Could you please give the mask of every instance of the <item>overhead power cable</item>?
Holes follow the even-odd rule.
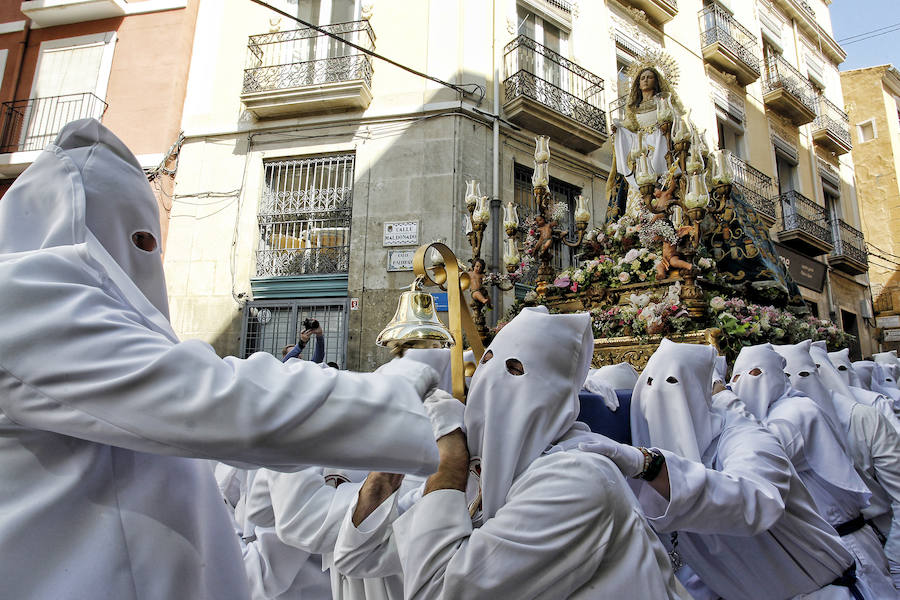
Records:
[[[856,38],[867,36],[871,34],[877,33],[896,26],[900,25],[900,23],[897,23],[890,25],[857,34],[845,37],[837,40],[838,43],[848,42]]]
[[[295,21],[303,26],[314,30],[324,35],[332,38],[367,55],[385,62],[412,74],[429,80],[454,90],[463,95],[472,95],[477,97],[479,103],[484,99],[486,92],[482,85],[474,83],[458,85],[445,81],[412,68],[379,54],[369,49],[346,40],[339,35],[331,32],[319,26],[314,25],[275,7],[261,0],[249,0],[257,4]]]
[[[872,34],[865,37],[861,37],[847,42],[841,42],[840,45],[844,46],[864,41],[900,30],[900,23],[891,28],[881,32]]]

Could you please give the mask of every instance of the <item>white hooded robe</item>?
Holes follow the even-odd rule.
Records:
[[[429,422],[414,387],[399,377],[336,372],[298,361],[284,365],[269,354],[258,353],[245,360],[218,357],[210,346],[198,340],[179,342],[171,328],[159,249],[145,251],[132,244],[132,234],[145,231],[160,239],[156,200],[134,155],[96,119],[72,122],[17,180],[0,201],[0,310],[0,480],[0,544],[5,550],[0,565],[2,596],[10,598],[172,599],[215,600],[248,597],[239,544],[209,465],[200,458],[292,469],[307,463],[430,474],[438,460]]]

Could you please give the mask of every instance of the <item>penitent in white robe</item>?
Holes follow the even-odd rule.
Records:
[[[333,553],[339,530],[350,505],[356,501],[358,491],[367,473],[356,471],[336,471],[332,469],[315,468],[296,473],[279,473],[267,471],[254,482],[254,488],[265,487],[276,519],[274,529],[282,542],[290,547],[323,556],[319,568],[330,569],[330,597],[336,600],[400,600],[403,596],[402,578],[398,574],[369,577],[349,577],[334,567]],[[400,489],[406,491],[421,485],[421,478],[407,477]]]
[[[0,429],[0,532],[0,595],[6,598],[89,598],[93,600],[205,599],[216,600],[245,599],[248,594],[237,536],[207,459],[291,469],[307,463],[428,474],[436,468],[437,449],[417,391],[401,377],[341,372],[303,363],[283,364],[269,354],[258,353],[245,360],[218,357],[211,346],[198,340],[179,342],[163,312],[167,307],[158,251],[129,274],[85,224],[86,203],[96,198],[112,204],[104,215],[129,245],[133,231],[159,231],[156,200],[136,159],[118,139],[94,120],[68,124],[59,137],[74,133],[73,149],[50,145],[6,193],[0,205]],[[131,215],[133,207],[141,207],[140,223],[115,225],[119,213]],[[142,273],[155,269],[159,272],[145,280]]]
[[[355,529],[347,517],[337,549],[338,565],[353,563],[371,570],[403,572],[407,598],[519,598],[594,598],[601,597],[654,599],[689,598],[672,577],[668,557],[649,527],[617,467],[604,457],[575,450],[544,455],[533,462],[513,483],[505,504],[481,526],[473,529],[465,493],[454,490],[440,490],[427,494],[396,519],[398,495],[392,496]],[[371,550],[368,565],[352,554],[353,545]]]
[[[668,502],[647,484],[641,483],[638,497],[650,523],[661,534],[678,533],[676,551],[710,589],[730,600],[786,599],[802,594],[818,597],[850,597],[845,589],[833,589],[828,585],[849,567],[853,560],[834,531],[818,514],[813,500],[802,485],[777,439],[757,422],[749,420],[736,410],[724,412],[725,425],[704,454],[702,465],[665,450],[672,496]]]

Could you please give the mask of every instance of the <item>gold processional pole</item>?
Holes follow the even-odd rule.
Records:
[[[402,292],[394,317],[376,339],[376,345],[388,347],[396,354],[401,355],[407,348],[422,348],[451,347],[452,394],[465,404],[465,377],[473,372],[484,352],[482,341],[468,308],[463,299],[463,291],[469,287],[469,274],[461,271],[457,257],[448,246],[438,241],[418,247],[412,263],[416,277],[409,291]],[[446,290],[448,294],[449,329],[437,318],[432,295],[418,288],[431,286]],[[463,332],[475,356],[475,364],[463,364]],[[436,251],[444,261],[443,265],[426,266],[425,259],[430,249]]]

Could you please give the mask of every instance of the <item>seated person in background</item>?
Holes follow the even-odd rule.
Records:
[[[624,598],[659,599],[690,598],[674,578],[666,553],[639,510],[636,500],[615,465],[603,457],[576,449],[579,442],[596,437],[575,421],[578,410],[578,394],[594,350],[590,319],[588,314],[548,315],[545,309],[525,309],[496,335],[475,372],[465,407],[454,398],[432,396],[427,402],[442,459],[438,471],[427,480],[422,498],[390,524],[398,512],[395,478],[387,474],[369,474],[342,529],[336,549],[336,565],[340,570],[352,565],[347,537],[358,546],[368,537],[370,546],[384,568],[390,565],[403,574],[406,598],[518,598]]]
[[[850,598],[847,584],[854,583],[852,558],[830,525],[818,515],[816,507],[777,439],[756,421],[746,418],[740,411],[710,409],[712,373],[717,350],[708,346],[675,343],[665,338],[646,365],[634,390],[631,409],[632,436],[636,444],[652,449],[647,450],[605,440],[580,446],[612,458],[626,476],[637,477],[644,473],[637,497],[652,527],[670,543],[676,565],[683,560],[716,595],[732,600],[787,599],[804,594],[803,598]],[[649,453],[652,471],[648,474],[645,465]]]

